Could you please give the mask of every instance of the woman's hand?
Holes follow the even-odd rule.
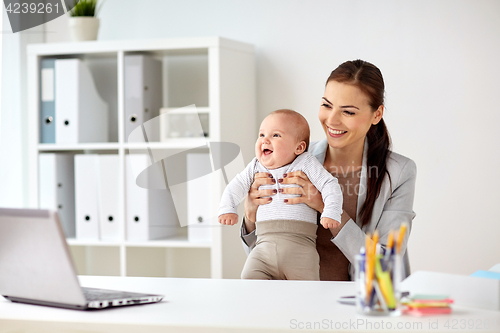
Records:
[[[301,187],[289,187],[280,189],[281,193],[300,195],[300,197],[288,198],[284,203],[291,204],[304,203],[322,214],[324,206],[323,199],[321,194],[317,189],[310,181],[304,172],[300,171],[295,171],[284,174],[283,179],[278,181],[282,184],[296,184]]]
[[[256,173],[254,176],[254,181],[251,186],[248,194],[245,201],[245,226],[248,233],[252,232],[255,228],[256,214],[258,206],[270,203],[272,200],[271,196],[278,192],[274,189],[269,189],[259,190],[259,187],[263,185],[271,185],[276,183],[276,180],[272,178],[272,175],[268,173]]]

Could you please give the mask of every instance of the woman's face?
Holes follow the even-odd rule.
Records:
[[[383,115],[383,106],[381,106],[374,112],[369,104],[368,96],[357,87],[352,85],[335,81],[330,81],[326,86],[319,113],[319,119],[325,132],[330,147],[340,149],[362,149],[366,135],[371,126],[378,123]]]

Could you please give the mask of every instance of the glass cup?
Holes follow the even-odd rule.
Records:
[[[366,315],[396,316],[401,314],[401,306],[400,301],[401,297],[400,284],[402,277],[402,259],[400,255],[383,256],[379,255],[374,259],[367,263],[366,256],[363,254],[355,256],[355,281],[357,293],[356,296],[356,306],[358,313]]]

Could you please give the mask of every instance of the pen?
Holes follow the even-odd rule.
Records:
[[[362,295],[366,293],[366,280],[365,276],[366,264],[366,251],[364,247],[361,247],[360,251],[360,255],[359,270],[360,270],[359,275],[359,283],[360,289],[363,289],[360,294]],[[365,307],[366,301],[367,300],[360,299],[361,304],[363,309]]]

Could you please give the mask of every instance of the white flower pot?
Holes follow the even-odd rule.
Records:
[[[94,17],[69,17],[69,26],[70,34],[72,41],[85,41],[96,40],[98,32],[99,26],[99,19]]]

